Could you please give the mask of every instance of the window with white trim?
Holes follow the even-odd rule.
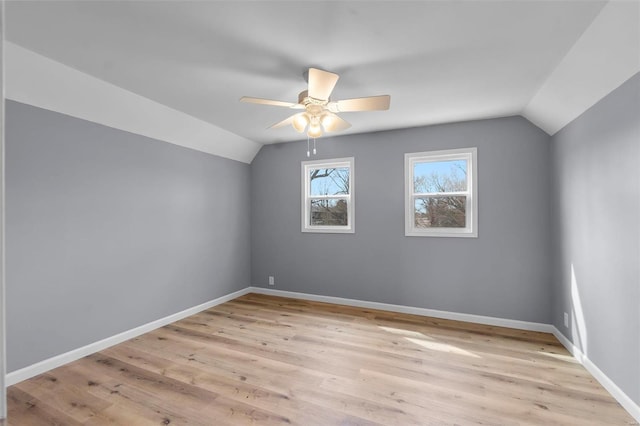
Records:
[[[309,161],[302,162],[302,232],[343,233],[354,233],[354,207],[353,203],[354,181],[353,177],[354,171],[354,157],[337,159]]]
[[[478,210],[477,205],[477,169],[476,165],[477,149],[472,148],[446,150],[405,154],[405,236],[461,237],[477,237]]]

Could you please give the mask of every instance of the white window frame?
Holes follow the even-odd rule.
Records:
[[[355,178],[354,157],[322,160],[303,161],[301,164],[302,180],[302,204],[301,208],[302,216],[302,232],[321,233],[355,233],[355,217],[354,198]],[[349,195],[337,195],[315,196],[310,196],[310,187],[309,170],[316,169],[345,168],[349,168]],[[347,202],[347,226],[315,226],[310,224],[310,215],[311,199],[345,199]]]
[[[410,153],[405,153],[405,236],[438,237],[465,237],[478,238],[478,200],[477,177],[477,147],[468,148]],[[414,219],[415,199],[426,196],[435,196],[438,195],[466,195],[467,204],[465,217],[466,221],[466,228],[416,228]],[[423,194],[414,192],[414,167],[415,163],[450,161],[454,160],[467,160],[467,191]]]

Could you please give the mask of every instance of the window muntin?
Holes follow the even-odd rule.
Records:
[[[332,160],[302,161],[302,232],[347,233],[354,233],[354,218],[353,193],[354,181],[353,177],[354,169],[354,160],[352,157]]]
[[[405,154],[405,236],[471,237],[477,237],[477,209],[476,148],[437,151]]]

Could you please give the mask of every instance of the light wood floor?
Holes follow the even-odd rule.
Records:
[[[416,316],[268,296],[249,294],[8,388],[8,425],[211,425],[276,424],[318,425],[464,425],[468,424],[515,425],[623,425],[636,423],[580,364],[576,362],[552,335]]]

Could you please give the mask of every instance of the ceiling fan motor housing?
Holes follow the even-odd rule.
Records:
[[[308,90],[303,90],[305,91],[300,92],[298,96],[298,103],[304,106],[308,110],[306,111],[313,112],[309,110],[312,109],[318,112],[322,110],[324,106],[328,104],[329,100],[325,100],[313,98],[308,95]],[[320,108],[312,108],[315,106]]]

